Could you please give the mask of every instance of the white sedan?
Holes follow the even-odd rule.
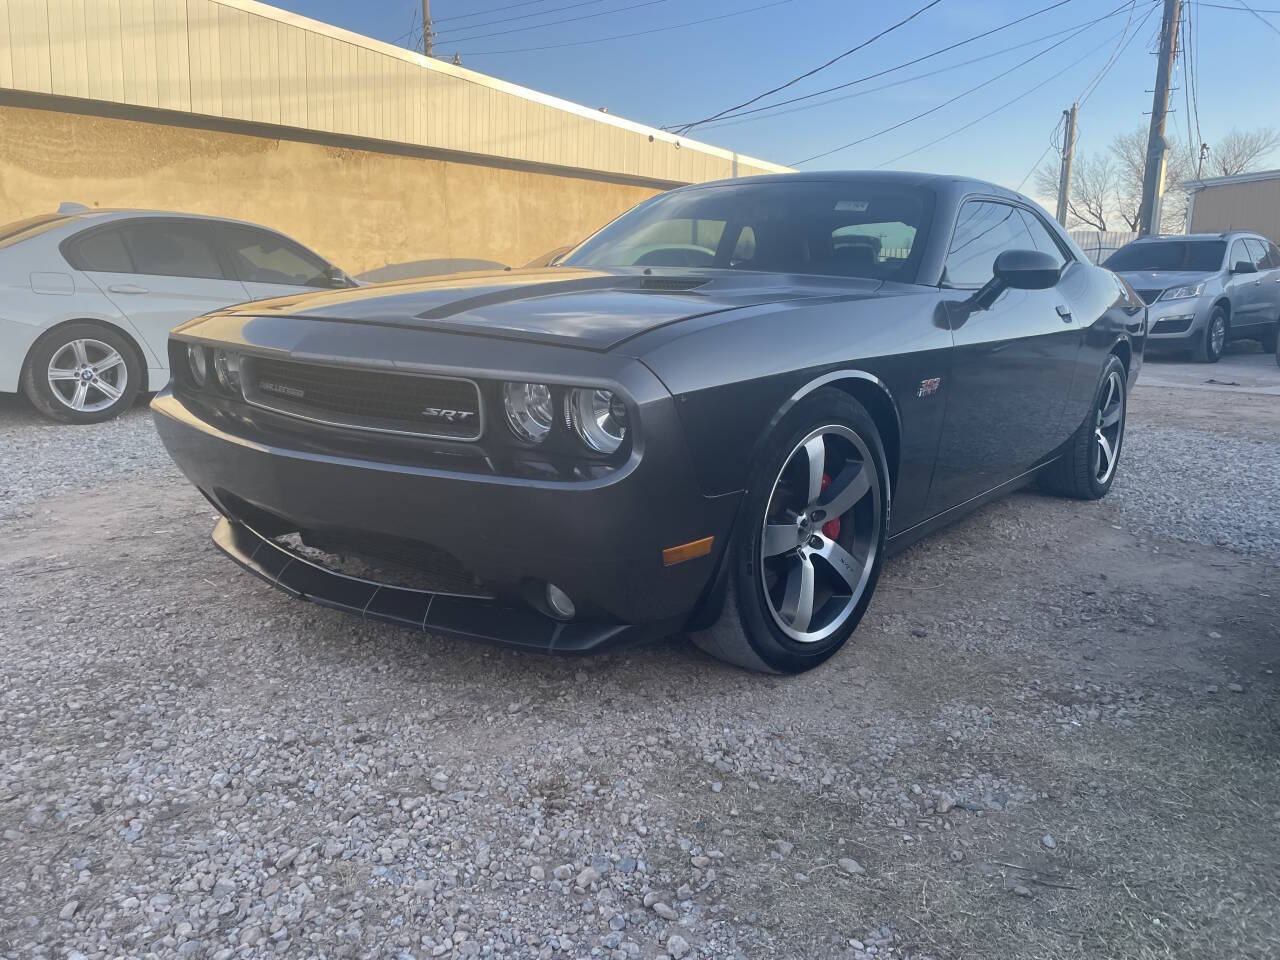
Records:
[[[169,380],[168,332],[178,324],[213,310],[238,303],[299,292],[303,289],[353,286],[346,274],[303,246],[278,233],[253,224],[195,215],[133,210],[96,210],[65,203],[58,212],[0,226],[0,392],[23,392],[37,409],[52,418],[76,424],[108,420],[126,409],[140,393],[158,391]]]

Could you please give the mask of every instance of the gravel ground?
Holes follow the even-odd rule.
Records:
[[[291,601],[236,569],[208,544],[212,513],[165,459],[142,410],[116,424],[76,430],[46,427],[17,407],[0,408],[0,583],[0,956],[126,957],[893,958],[1271,957],[1280,938],[1280,768],[1276,748],[1280,576],[1275,502],[1280,493],[1279,406],[1274,400],[1138,390],[1119,484],[1102,504],[1074,504],[1025,492],[991,507],[890,562],[855,643],[821,670],[791,680],[750,675],[709,660],[679,640],[590,660],[543,659],[417,635]]]

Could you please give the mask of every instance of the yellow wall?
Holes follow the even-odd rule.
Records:
[[[1257,232],[1280,245],[1280,178],[1212,185],[1195,192],[1190,232],[1223,232],[1234,229]]]
[[[439,257],[483,258],[517,266],[555,247],[577,241],[657,190],[652,188],[549,173],[321,145],[314,143],[0,104],[0,224],[53,210],[64,200],[104,207],[135,207],[218,215],[256,222],[284,232],[354,274],[393,262]]]

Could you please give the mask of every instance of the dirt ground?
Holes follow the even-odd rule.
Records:
[[[184,933],[155,914],[124,923],[120,903],[130,890],[182,889],[191,842],[230,829],[251,849],[282,837],[297,847],[342,830],[332,794],[293,791],[275,815],[241,823],[204,784],[244,744],[272,742],[288,726],[306,730],[315,751],[327,750],[357,726],[389,753],[343,775],[360,790],[393,795],[429,766],[475,782],[450,828],[507,864],[505,875],[483,863],[465,899],[518,927],[551,917],[503,956],[611,956],[589,919],[573,921],[573,947],[557,946],[578,900],[590,907],[593,888],[529,885],[533,863],[589,863],[592,846],[637,851],[652,891],[686,885],[671,923],[653,916],[639,886],[617,878],[618,909],[641,956],[675,954],[676,931],[699,957],[1138,958],[1276,958],[1280,947],[1280,571],[1273,557],[1174,538],[1134,522],[1147,472],[1177,473],[1170,460],[1123,461],[1126,503],[1078,504],[1020,492],[888,562],[869,613],[848,648],[822,669],[788,680],[756,676],[713,662],[680,640],[589,660],[544,659],[420,636],[291,601],[233,567],[210,544],[211,511],[173,470],[156,470],[55,496],[8,524],[0,544],[0,760],[0,955],[122,955],[264,955],[268,944],[216,923]],[[319,899],[288,926],[294,947],[310,955],[421,956],[444,914],[400,925],[366,863],[355,893],[306,882]],[[1130,410],[1129,435],[1153,428],[1269,446],[1280,444],[1280,402],[1273,398],[1139,387]],[[540,796],[549,847],[524,846],[517,792]],[[129,796],[137,751],[156,750],[176,770]],[[330,940],[326,921],[359,903],[361,921],[355,940]],[[500,938],[467,954],[454,936],[456,956],[500,954]],[[364,849],[349,842],[341,861],[355,871]],[[136,717],[139,703],[159,703],[159,719]],[[180,799],[193,811],[165,821]]]

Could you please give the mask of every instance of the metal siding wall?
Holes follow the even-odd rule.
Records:
[[[716,149],[686,143],[677,151],[666,134],[550,102],[533,92],[521,93],[493,80],[305,20],[248,0],[0,0],[0,87],[180,111],[622,175],[687,182],[731,175],[732,159]],[[742,174],[786,169],[750,159],[739,162]]]

